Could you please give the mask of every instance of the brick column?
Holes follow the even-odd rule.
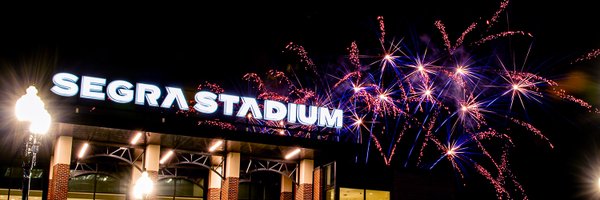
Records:
[[[322,190],[322,188],[321,183],[322,185],[321,176],[321,169],[322,168],[318,167],[314,169],[313,176],[313,200],[321,200]]]
[[[293,183],[291,178],[283,175],[281,177],[281,185],[280,200],[292,200],[293,198],[292,187],[293,189]]]
[[[313,177],[314,161],[309,159],[304,159],[300,161],[299,174],[299,186],[297,187],[296,194],[296,200],[312,200],[313,184]]]
[[[50,158],[50,165],[48,173],[49,177],[48,182],[48,190],[47,199],[52,199],[53,189],[53,181],[52,183],[53,177],[53,168],[54,158],[52,155]]]
[[[231,152],[227,154],[225,166],[225,180],[222,181],[221,190],[221,200],[238,200],[239,179],[240,157],[240,153],[235,152]]]
[[[145,169],[148,174],[148,177],[152,180],[155,185],[155,188],[152,194],[148,195],[147,199],[152,200],[157,199],[156,190],[156,184],[158,179],[158,175],[160,155],[160,146],[158,145],[153,144],[151,145],[147,145],[144,157],[144,161]]]
[[[51,171],[49,177],[51,177],[51,181],[49,181],[49,192],[48,199],[55,200],[66,200],[68,193],[68,182],[70,174],[70,166],[72,146],[72,140],[73,140],[71,136],[59,136],[55,142],[53,158],[51,164]]]
[[[209,181],[208,179],[209,184],[207,198],[209,200],[220,200],[221,189],[222,179],[217,172],[210,170],[209,171]],[[223,157],[219,156],[212,156],[211,163],[214,166],[219,164]],[[216,170],[222,174],[222,167],[217,167]]]

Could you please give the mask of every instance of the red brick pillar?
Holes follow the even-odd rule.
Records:
[[[208,191],[208,196],[207,194],[208,198],[206,199],[211,200],[220,200],[220,198],[221,188],[209,188]]]
[[[215,168],[214,172],[213,170],[209,170],[208,185],[209,183],[208,187],[207,200],[220,200],[221,198],[221,191],[222,181],[223,181],[220,175],[221,174],[223,174],[223,168],[217,165],[221,164],[224,157],[220,156],[211,156],[211,165]]]
[[[300,161],[299,172],[299,184],[296,191],[296,200],[312,200],[313,194],[313,177],[314,161],[309,159],[304,159]]]
[[[293,199],[293,195],[292,192],[281,192],[280,195],[280,200],[291,200]]]
[[[227,154],[225,165],[225,180],[222,181],[221,188],[221,200],[238,200],[239,180],[240,157],[240,153],[235,152],[231,152]]]
[[[51,186],[53,190],[52,193],[52,199],[55,200],[66,200],[68,195],[68,182],[70,174],[70,165],[66,164],[56,164],[53,168],[53,186]]]
[[[50,158],[50,165],[48,173],[49,175],[48,186],[48,190],[47,199],[52,199],[53,189],[53,181],[52,183],[53,177],[53,171],[54,159],[52,155]]]
[[[321,169],[322,168],[318,167],[314,169],[313,176],[313,200],[321,200],[322,189],[321,186]]]
[[[292,200],[293,198],[293,190],[292,192],[293,184],[292,180],[290,177],[281,175],[281,185],[280,196],[280,200]]]
[[[53,162],[51,162],[52,167],[51,176],[52,178],[49,184],[49,194],[48,199],[55,200],[66,200],[68,193],[68,182],[70,174],[70,163],[72,147],[72,137],[68,136],[59,136],[55,142],[54,151]]]

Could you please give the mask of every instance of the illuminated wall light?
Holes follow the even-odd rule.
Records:
[[[300,148],[296,148],[296,149],[289,153],[285,156],[285,159],[289,159],[295,156],[300,153],[301,149]]]
[[[167,152],[165,156],[163,156],[159,162],[160,164],[164,164],[173,154],[174,152],[175,151],[171,150]]]
[[[78,154],[78,158],[82,158],[85,154],[85,152],[86,152],[89,145],[87,142],[85,143],[84,143]]]
[[[209,152],[213,152],[214,151],[218,148],[224,143],[222,142],[224,141],[220,140],[218,141],[209,148]]]
[[[137,132],[137,133],[131,141],[131,144],[134,145],[138,142],[142,135],[142,132]]]

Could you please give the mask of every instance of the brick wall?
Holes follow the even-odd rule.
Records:
[[[208,191],[207,197],[208,196],[207,200],[220,200],[220,198],[221,188],[209,188]]]
[[[236,200],[238,199],[239,179],[238,177],[228,177],[222,182],[221,189],[221,194],[222,200]]]
[[[321,200],[321,179],[321,167],[320,169],[319,167],[314,169],[313,176],[314,180],[313,181],[314,186],[313,187],[313,194],[314,200]]]
[[[296,200],[312,200],[312,193],[313,191],[312,184],[299,184],[296,191]]]
[[[48,182],[48,192],[47,199],[51,199],[50,200],[52,199],[53,190],[53,188],[54,182],[53,184],[53,179],[49,179]],[[53,171],[52,171],[48,173],[53,173]]]
[[[280,195],[280,200],[293,200],[293,193],[291,192],[281,192]]]
[[[67,164],[56,164],[53,168],[53,177],[50,188],[52,189],[49,196],[49,199],[56,200],[65,200],[67,199],[68,191],[68,182],[70,174],[69,165]]]

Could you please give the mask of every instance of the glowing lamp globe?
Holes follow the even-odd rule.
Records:
[[[45,105],[41,99],[37,94],[38,90],[34,86],[30,86],[26,91],[26,94],[20,97],[17,101],[15,107],[15,112],[16,116],[19,121],[23,121],[30,122],[29,131],[34,134],[43,134],[47,133],[50,127],[51,123],[51,117],[45,108]]]

